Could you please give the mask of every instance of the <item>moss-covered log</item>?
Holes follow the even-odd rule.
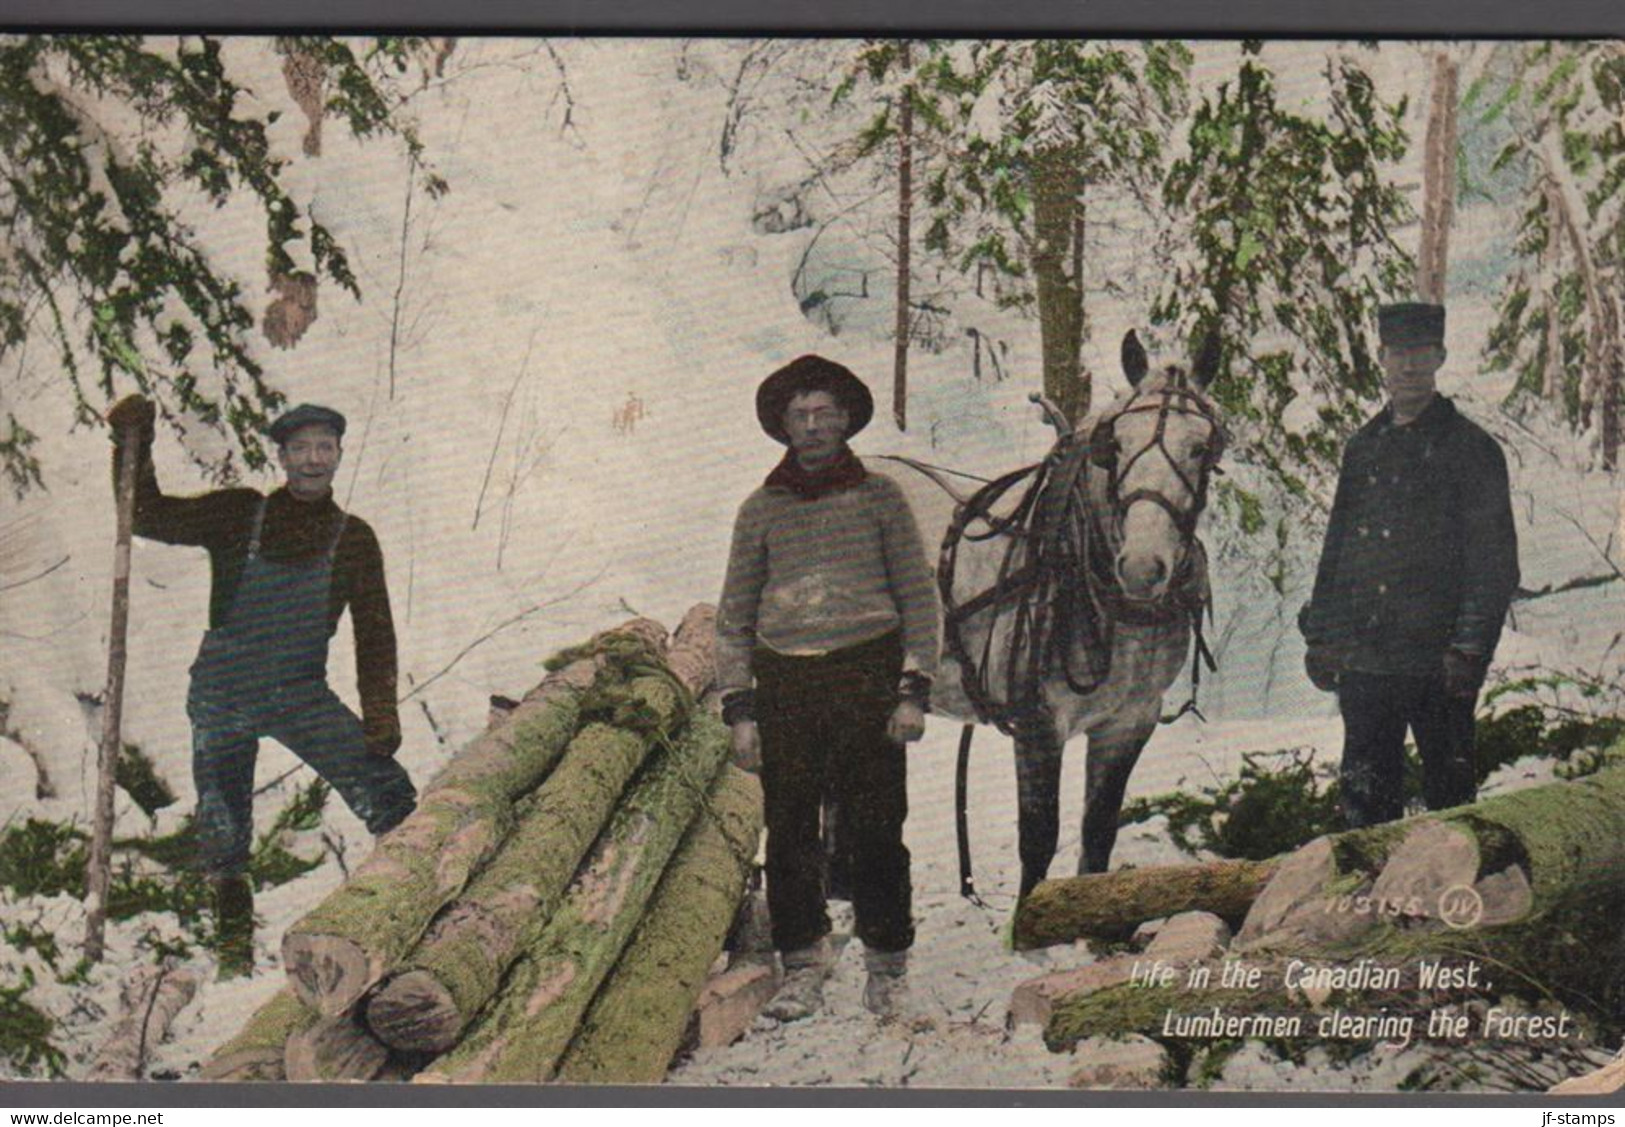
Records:
[[[299,997],[327,1017],[345,1013],[420,939],[436,913],[460,892],[511,831],[515,800],[538,784],[555,765],[579,726],[582,701],[604,670],[616,660],[659,658],[665,630],[649,620],[637,620],[595,639],[533,690],[516,710],[461,752],[425,787],[416,810],[400,827],[380,839],[373,853],[343,885],[283,936],[283,963]]]
[[[1089,938],[1114,940],[1127,939],[1141,923],[1191,910],[1209,911],[1238,927],[1253,901],[1274,874],[1275,861],[1230,860],[1204,864],[1125,870],[1043,881],[1018,905],[1013,928],[1013,946],[1025,950]]]
[[[690,704],[714,678],[714,610],[703,603],[686,614],[659,669],[651,669],[622,687],[600,683],[587,707],[636,719],[633,728],[591,722],[579,732],[548,779],[524,804],[515,829],[499,852],[453,904],[438,916],[425,937],[366,1003],[366,1022],[383,1041],[396,1049],[438,1053],[448,1050],[495,993],[507,968],[547,923],[576,870],[653,743],[685,721]]]
[[[746,888],[763,822],[762,795],[758,779],[736,768],[726,767],[713,787],[708,805],[695,819],[660,883],[642,923],[594,1001],[558,1069],[557,1080],[574,1083],[659,1083],[680,1045],[694,1005],[721,950]]]
[[[286,1078],[289,1082],[316,1083],[347,1081],[368,1081],[380,1078],[389,1062],[389,1049],[360,1023],[353,1013],[331,1018],[324,1018],[290,1035],[287,1041],[284,1062]]]
[[[237,1035],[218,1049],[201,1070],[199,1079],[209,1081],[284,1081],[286,1077],[284,1061],[287,1041],[294,1034],[315,1024],[321,1016],[298,999],[290,986],[277,993],[249,1019]]]
[[[719,720],[697,715],[677,743],[659,749],[604,831],[550,923],[512,968],[500,996],[479,1018],[459,1045],[418,1076],[421,1081],[534,1082],[550,1080],[586,1009],[635,928],[664,869],[727,755],[730,740]]]

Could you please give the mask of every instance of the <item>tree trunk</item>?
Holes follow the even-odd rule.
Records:
[[[174,960],[166,960],[161,966],[145,966],[135,972],[121,991],[121,1018],[98,1050],[83,1079],[94,1081],[135,1081],[141,1079],[152,1048],[162,1042],[175,1018],[195,996],[198,985],[196,973],[179,968]]]
[[[910,297],[911,281],[911,233],[913,158],[913,110],[912,89],[905,83],[900,94],[901,101],[898,129],[899,190],[897,251],[898,255],[894,361],[893,412],[898,429],[905,432],[907,423],[907,368],[911,329]],[[910,46],[905,42],[902,49],[902,64],[905,75],[911,68]]]
[[[369,1081],[379,1078],[389,1061],[389,1050],[352,1013],[322,1019],[290,1035],[286,1043],[284,1063],[286,1080],[295,1083],[321,1083],[343,1081]]]
[[[1548,222],[1541,258],[1540,275],[1542,282],[1544,315],[1546,322],[1544,341],[1545,361],[1542,374],[1542,398],[1561,413],[1564,403],[1564,382],[1565,370],[1562,343],[1562,329],[1557,291],[1562,253],[1562,236],[1555,222]],[[1543,189],[1548,215],[1557,216],[1561,207],[1549,182]]]
[[[1084,938],[1115,940],[1128,938],[1141,923],[1195,909],[1209,911],[1238,927],[1256,897],[1273,875],[1277,862],[1234,860],[1206,864],[1123,870],[1041,882],[1017,907],[1012,936],[1013,945],[1019,950],[1069,943]]]
[[[1033,189],[1034,231],[1030,254],[1036,285],[1042,350],[1044,394],[1075,424],[1088,414],[1092,392],[1082,373],[1080,363],[1082,332],[1080,277],[1068,277],[1067,265],[1073,258],[1073,242],[1077,233],[1075,221],[1083,188],[1075,153],[1064,147],[1040,151],[1034,158]]]
[[[657,724],[657,730],[633,731],[600,723],[588,724],[569,745],[560,762],[525,807],[517,826],[489,864],[436,920],[421,943],[367,1003],[366,1022],[383,1041],[396,1049],[439,1052],[448,1051],[496,992],[508,967],[547,925],[578,866],[621,799],[623,791],[661,735],[683,720],[683,704],[665,677],[641,677],[629,686],[630,701]],[[714,611],[705,606],[689,613],[667,659],[691,697],[701,694],[713,678]]]
[[[1448,260],[1449,232],[1453,217],[1456,186],[1457,126],[1458,106],[1457,93],[1458,65],[1446,51],[1435,54],[1429,116],[1424,146],[1423,163],[1424,197],[1421,240],[1417,262],[1416,291],[1421,301],[1442,304],[1445,296]]]
[[[633,939],[598,994],[560,1064],[557,1079],[571,1083],[660,1083],[681,1042],[691,1013],[723,944],[746,888],[763,822],[761,786],[755,777],[730,766],[723,771],[669,866]]]
[[[199,1079],[207,1081],[282,1081],[286,1079],[285,1064],[286,1045],[290,1036],[315,1024],[321,1016],[300,1001],[290,986],[280,991],[249,1019],[237,1036],[218,1049],[200,1072]]]
[[[87,866],[86,925],[83,957],[92,962],[101,962],[105,951],[105,928],[110,877],[116,770],[122,747],[121,728],[123,694],[126,664],[134,500],[141,445],[134,428],[126,428],[121,438],[116,506],[115,552],[112,603],[109,631],[108,675],[103,699],[102,730],[99,747],[97,785]]]
[[[598,638],[561,669],[550,675],[506,720],[478,737],[428,784],[413,815],[382,839],[354,876],[283,936],[283,964],[299,996],[329,1018],[347,1012],[421,937],[436,913],[460,893],[475,872],[495,853],[511,828],[515,800],[532,788],[553,768],[578,727],[582,697],[615,652],[658,659],[664,640],[664,629],[646,620],[638,620]]]
[[[622,951],[666,865],[729,751],[729,732],[714,717],[697,715],[676,745],[661,750],[604,831],[552,920],[507,976],[501,997],[485,1012],[458,1046],[419,1077],[431,1081],[498,1082],[538,1082],[550,1080],[589,1003]]]

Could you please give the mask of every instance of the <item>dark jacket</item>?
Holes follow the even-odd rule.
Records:
[[[1439,395],[1413,423],[1397,427],[1387,407],[1358,431],[1347,445],[1311,600],[1299,615],[1300,630],[1311,649],[1321,649],[1343,669],[1377,673],[1436,674],[1447,647],[1489,661],[1520,575],[1505,459],[1495,439],[1458,412],[1451,400]]]
[[[397,651],[381,550],[374,532],[360,517],[348,516],[337,546],[327,611],[330,634],[348,606],[354,626],[358,689],[368,745],[393,751],[401,741],[397,704]],[[209,552],[212,577],[209,620],[211,628],[222,625],[232,605],[244,566],[255,513],[263,496],[251,488],[222,489],[191,497],[168,496],[159,487],[151,456],[152,431],[141,436],[142,450],[137,476],[133,533],[166,544],[203,547]],[[269,494],[261,535],[261,553],[269,561],[313,564],[329,545],[341,511],[332,498],[306,503],[292,496],[284,486]],[[116,481],[118,456],[116,445],[113,462]]]

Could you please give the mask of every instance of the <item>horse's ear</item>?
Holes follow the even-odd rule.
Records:
[[[1210,330],[1204,337],[1192,369],[1192,377],[1199,390],[1205,390],[1218,373],[1221,357],[1221,341],[1217,330]]]
[[[1135,331],[1131,329],[1126,333],[1121,346],[1121,361],[1124,372],[1132,387],[1137,387],[1148,371],[1148,359],[1145,350],[1139,341]]]

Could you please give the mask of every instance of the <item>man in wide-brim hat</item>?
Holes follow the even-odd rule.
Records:
[[[1474,707],[1520,575],[1505,458],[1495,440],[1436,391],[1436,375],[1444,360],[1445,308],[1433,303],[1401,303],[1379,309],[1380,356],[1390,403],[1351,438],[1345,452],[1312,597],[1298,619],[1307,645],[1305,669],[1316,687],[1337,693],[1345,728],[1341,789],[1345,818],[1353,828],[1404,816],[1403,751],[1407,730],[1414,734],[1423,765],[1423,797],[1431,810],[1473,802],[1477,783],[1474,741]]]
[[[415,807],[415,787],[394,757],[402,741],[396,701],[397,653],[381,548],[368,523],[339,509],[333,498],[333,481],[341,460],[345,416],[328,407],[305,403],[286,412],[268,427],[286,483],[266,496],[251,488],[222,489],[190,497],[167,496],[160,488],[152,460],[155,406],[139,394],[119,401],[109,413],[116,445],[139,444],[133,532],[162,543],[204,547],[210,554],[212,579],[208,630],[192,667],[187,709],[192,725],[198,864],[215,887],[221,977],[252,972],[254,895],[247,871],[253,834],[252,801],[258,741],[268,735],[285,745],[325,778],[375,835],[400,823]],[[328,643],[347,607],[353,623],[361,719],[339,700],[326,681]]]
[[[761,762],[767,829],[767,891],[773,934],[787,977],[766,1012],[784,1021],[807,1017],[819,1007],[831,959],[819,814],[826,792],[841,810],[841,832],[849,851],[856,934],[863,941],[868,972],[864,1004],[881,1015],[900,1016],[904,1008],[907,952],[914,940],[908,851],[902,840],[907,808],[904,744],[920,739],[938,655],[938,620],[935,588],[915,520],[897,484],[869,470],[847,444],[874,414],[871,392],[849,369],[813,354],[780,367],[759,386],[757,416],[766,434],[789,447],[782,460],[738,510],[718,621],[717,674],[737,759]]]

